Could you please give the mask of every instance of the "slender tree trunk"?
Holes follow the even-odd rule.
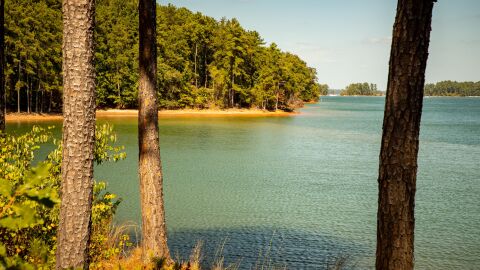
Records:
[[[163,179],[160,155],[158,119],[158,112],[156,90],[157,56],[156,49],[156,0],[139,0],[139,67],[140,71],[139,92],[138,138],[139,142],[139,174],[141,198],[142,218],[142,230],[144,257],[147,260],[152,257],[165,258],[170,259],[170,256],[167,244],[167,234],[165,220],[163,193]]]
[[[17,113],[20,113],[20,88],[22,87],[18,87],[17,90]],[[19,62],[18,71],[19,72],[18,77],[18,82],[20,82],[21,78],[21,58],[19,58]]]
[[[30,106],[30,84],[29,79],[27,74],[27,90],[26,94],[27,102],[27,112],[29,115],[31,111]]]
[[[93,177],[93,157],[95,134],[95,72],[93,63],[94,55],[94,29],[95,7],[94,0],[64,0],[62,9],[63,13],[63,113],[64,117],[63,128],[63,142],[62,177],[60,218],[58,234],[56,261],[56,269],[62,269],[79,268],[88,269],[89,262],[88,257],[88,248],[90,236]]]
[[[279,97],[279,90],[280,92],[279,88],[280,86],[278,82],[277,87],[276,100],[275,107],[275,111],[279,110],[278,109]]]
[[[389,72],[380,157],[379,176],[379,193],[377,227],[376,269],[414,269],[414,203],[416,187],[417,159],[419,140],[419,134],[423,97],[424,81],[431,27],[433,0],[398,0],[397,14],[393,30]]]
[[[197,67],[197,60],[198,50],[198,46],[196,42],[195,45],[195,50],[194,63],[194,67],[195,83],[195,87],[198,88],[198,84]]]
[[[4,0],[0,0],[0,133],[5,132],[5,118],[6,110],[5,87],[5,76],[4,71],[5,65],[4,60],[5,62],[4,41],[4,35],[5,37],[4,30]]]
[[[204,50],[204,68],[205,78],[204,87],[207,88],[208,84],[208,74],[207,57],[207,50],[205,45]]]
[[[38,87],[35,94],[35,112],[37,113],[39,112],[38,107],[38,103],[40,102],[38,102],[41,83],[39,79],[38,83]]]
[[[43,87],[41,89],[41,94],[40,109],[40,113],[43,114],[44,102],[44,93],[45,91]]]
[[[117,82],[117,86],[118,100],[118,108],[123,108],[121,97],[121,93],[120,84],[121,83]]]
[[[230,98],[230,107],[233,108],[234,106],[234,73],[232,68],[231,81]]]
[[[49,102],[48,111],[50,114],[52,110],[53,96],[53,90],[50,90],[49,93]]]

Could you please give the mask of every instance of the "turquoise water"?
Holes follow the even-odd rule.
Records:
[[[337,257],[348,256],[349,265],[359,269],[371,269],[374,264],[376,233],[377,183],[378,161],[384,101],[383,97],[323,97],[320,103],[305,106],[300,115],[290,117],[160,118],[161,152],[165,175],[166,212],[170,246],[174,254],[186,259],[197,239],[204,240],[207,259],[213,255],[216,248],[223,245],[223,253],[227,262],[240,262],[241,269],[249,269],[256,264],[267,265],[270,260],[293,269],[323,269]],[[415,256],[417,269],[480,269],[480,98],[425,98],[422,120],[416,207]],[[140,222],[139,198],[136,159],[137,155],[136,119],[132,118],[99,119],[115,124],[120,144],[125,145],[128,157],[125,161],[96,167],[96,179],[108,179],[110,189],[124,199],[119,209],[117,221]],[[25,130],[32,124],[11,124],[9,130]]]

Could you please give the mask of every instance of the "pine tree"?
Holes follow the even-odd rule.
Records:
[[[163,176],[160,155],[158,117],[158,110],[156,92],[157,53],[156,52],[156,4],[155,0],[140,0],[139,5],[139,68],[140,72],[139,87],[138,142],[139,140],[139,170],[142,217],[143,254],[147,260],[152,257],[171,259],[167,244],[167,234],[165,220],[163,193]]]
[[[94,25],[95,11],[94,0],[64,0],[63,5],[63,64],[64,110],[63,135],[61,203],[59,221],[56,261],[56,269],[62,269],[79,268],[88,269],[89,265],[88,254],[88,246],[90,235],[92,194],[93,182],[93,154],[95,138],[95,71],[93,62],[94,56]]]
[[[431,22],[434,0],[398,0],[397,13],[393,30],[389,72],[380,157],[379,175],[378,179],[379,189],[377,232],[376,269],[414,269],[414,209],[420,124],[423,99],[423,93],[431,27]]]

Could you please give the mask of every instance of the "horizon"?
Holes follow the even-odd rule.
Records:
[[[360,2],[352,0],[336,1],[320,1],[304,0],[300,1],[246,0],[207,0],[203,1],[185,0],[166,0],[157,2],[162,5],[171,4],[219,19],[223,17],[238,19],[244,28],[259,32],[266,44],[276,43],[281,49],[298,55],[310,66],[317,69],[319,83],[328,84],[330,89],[344,89],[349,83],[366,82],[377,84],[380,91],[385,91],[387,82],[391,37],[396,10],[396,1],[369,0]],[[440,1],[435,4],[433,14],[430,47],[425,79],[425,83],[434,83],[447,80],[456,81],[480,81],[480,74],[476,66],[480,59],[480,28],[475,26],[480,26],[480,1],[470,0]],[[251,9],[254,3],[256,9]]]

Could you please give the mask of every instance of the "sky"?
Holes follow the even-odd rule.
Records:
[[[379,90],[385,90],[387,82],[390,46],[397,1],[393,0],[157,0],[161,5],[172,4],[219,19],[223,17],[238,19],[244,28],[258,31],[267,45],[274,42],[283,50],[299,55],[308,65],[317,69],[319,82],[328,84],[332,89],[342,89],[350,83],[362,82],[377,83]],[[480,0],[440,0],[434,5],[429,59],[426,74],[426,82],[431,83],[444,80],[471,81],[480,81]]]

